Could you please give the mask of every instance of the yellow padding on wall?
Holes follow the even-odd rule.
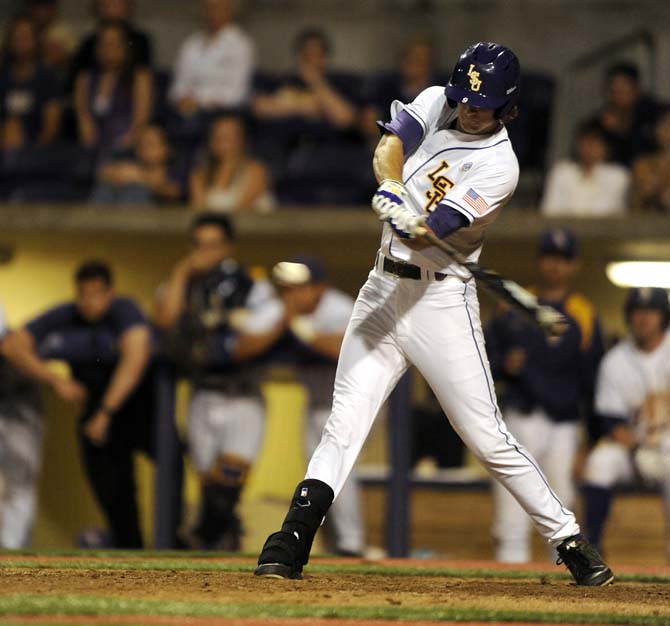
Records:
[[[304,437],[304,425],[306,405],[306,393],[299,384],[281,382],[283,383],[267,383],[263,388],[267,406],[265,439],[260,454],[250,473],[243,497],[248,500],[256,498],[272,498],[289,499],[296,485],[304,476],[306,465]]]

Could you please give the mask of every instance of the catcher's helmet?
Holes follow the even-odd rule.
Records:
[[[476,107],[496,110],[496,117],[503,118],[510,113],[518,101],[520,80],[520,64],[515,54],[507,47],[492,42],[479,42],[467,48],[460,57],[445,88],[445,92],[449,105],[453,108],[460,102]]]
[[[666,328],[670,325],[670,301],[667,293],[665,289],[652,287],[644,287],[640,288],[634,288],[629,291],[625,304],[625,316],[628,323],[634,310],[643,308],[660,310],[664,317],[664,324]]]

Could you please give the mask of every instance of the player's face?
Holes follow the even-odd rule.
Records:
[[[543,286],[553,288],[566,286],[569,281],[577,269],[577,265],[576,261],[554,254],[545,254],[540,257],[538,261],[538,265],[540,280]]]
[[[630,109],[636,104],[640,94],[638,85],[628,76],[620,74],[612,77],[608,84],[607,93],[609,102],[613,107],[621,109]]]
[[[91,322],[95,322],[101,319],[105,315],[112,303],[114,296],[114,292],[112,287],[108,285],[101,279],[97,279],[86,280],[77,284],[76,305],[79,312],[86,321]]]
[[[640,345],[644,345],[658,339],[664,333],[663,320],[663,313],[657,309],[649,308],[639,308],[633,310],[630,317],[630,327],[631,333],[636,343]]]
[[[486,134],[492,132],[498,127],[499,123],[495,116],[495,110],[473,107],[467,104],[458,103],[458,122],[459,130],[466,133],[473,134]]]
[[[222,230],[218,227],[214,225],[203,225],[194,231],[192,237],[193,258],[198,271],[208,271],[214,268],[232,255],[232,245]]]
[[[323,289],[322,285],[318,283],[307,283],[309,284],[284,288],[282,295],[285,297],[290,298],[296,310],[301,314],[308,314],[313,312],[316,308],[319,302]]]

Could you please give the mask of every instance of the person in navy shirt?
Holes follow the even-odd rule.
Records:
[[[9,23],[4,44],[5,54],[0,63],[0,107],[1,145],[4,150],[16,150],[35,145],[47,145],[56,140],[60,131],[61,119],[61,88],[55,76],[39,62],[39,42],[37,28],[27,16],[19,16]]]
[[[82,264],[75,274],[76,301],[55,306],[32,320],[22,328],[7,335],[2,344],[2,353],[16,367],[34,379],[47,384],[63,399],[81,407],[79,435],[85,472],[110,527],[114,547],[133,548],[143,547],[138,518],[133,453],[137,449],[152,454],[152,433],[153,397],[150,372],[151,342],[150,328],[143,313],[133,300],[115,294],[111,271],[107,265],[97,260]],[[53,359],[64,360],[70,365],[71,375],[65,378],[48,367],[48,361]]]

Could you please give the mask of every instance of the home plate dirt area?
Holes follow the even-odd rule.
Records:
[[[408,624],[415,626],[456,623],[470,625],[499,622],[514,624],[634,624],[670,626],[670,568],[630,569],[615,566],[616,584],[602,588],[577,587],[564,569],[543,564],[524,567],[501,566],[488,562],[402,560],[312,559],[301,582],[253,577],[254,559],[186,553],[86,553],[50,554],[0,554],[0,624],[103,624],[199,626],[307,625],[312,626]]]

